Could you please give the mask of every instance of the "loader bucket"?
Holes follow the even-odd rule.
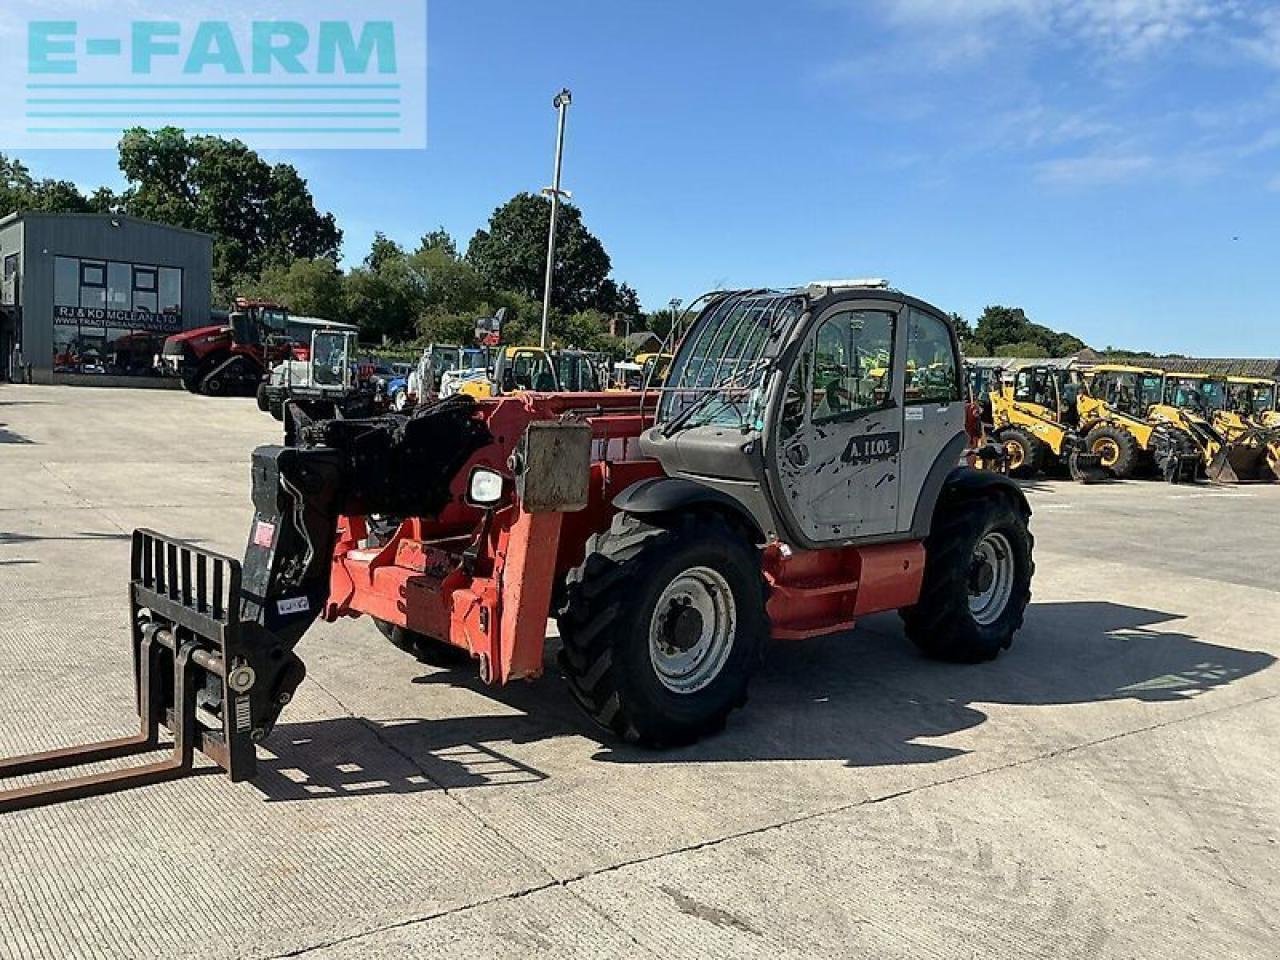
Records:
[[[1206,468],[1208,479],[1215,483],[1227,485],[1247,483],[1270,482],[1277,478],[1268,460],[1268,451],[1266,446],[1237,443],[1219,449]]]
[[[172,733],[168,756],[160,760],[67,779],[29,783],[0,793],[0,812],[34,808],[69,800],[105,794],[182,777],[192,769],[196,749],[229,771],[235,781],[252,775],[256,761],[247,696],[255,677],[241,656],[241,563],[141,529],[133,534],[130,594],[130,619],[139,731],[131,736],[8,759],[0,760],[0,779],[23,777],[160,751],[162,726]],[[301,676],[289,679],[295,688]]]
[[[1101,455],[1087,452],[1073,452],[1068,459],[1068,468],[1071,478],[1075,481],[1086,485],[1107,482],[1115,479],[1115,474],[1111,469],[1103,465]]]

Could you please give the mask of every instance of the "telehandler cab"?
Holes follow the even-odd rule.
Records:
[[[0,810],[30,807],[180,776],[200,750],[240,781],[255,776],[257,745],[268,736],[305,674],[294,648],[314,621],[368,615],[401,647],[463,650],[492,685],[541,675],[548,616],[559,618],[560,664],[572,693],[593,720],[623,740],[658,747],[688,743],[719,729],[738,705],[770,639],[793,640],[848,630],[865,614],[899,610],[908,636],[926,655],[954,662],[989,661],[1010,645],[1023,620],[1033,573],[1030,509],[1018,486],[1003,476],[956,465],[967,445],[959,350],[949,318],[931,305],[886,287],[831,282],[797,290],[720,292],[708,295],[674,358],[665,387],[656,393],[520,394],[479,401],[461,395],[425,405],[411,414],[305,424],[296,447],[261,446],[252,457],[254,516],[242,563],[145,530],[134,532],[130,608],[141,730],[135,737],[0,762],[0,777],[13,777],[159,749],[161,725],[173,732],[173,755],[158,763],[52,783],[27,784],[0,796]],[[907,391],[909,369],[949,370]]]
[[[1045,366],[1028,366],[1017,370],[1011,383],[995,376],[990,397],[995,441],[1004,448],[1011,474],[1016,477],[1031,477],[1055,467],[1066,467],[1072,479],[1082,483],[1096,483],[1111,479],[1112,473],[1103,464],[1100,455],[1085,450],[1075,429],[1077,421],[1076,396],[1080,387],[1074,375],[1061,368]]]

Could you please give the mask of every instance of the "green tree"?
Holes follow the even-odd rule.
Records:
[[[479,230],[471,240],[466,257],[486,283],[493,289],[511,291],[533,300],[543,295],[551,204],[546,198],[522,192],[494,211],[487,228]],[[605,283],[611,268],[611,261],[602,244],[584,225],[580,210],[572,204],[563,204],[558,223],[555,269],[552,295],[555,308],[570,313],[602,306],[602,296],[610,295]]]
[[[438,228],[423,235],[418,249],[419,253],[434,250],[441,250],[453,259],[458,259],[458,252],[456,244],[451,235],[442,227]]]
[[[27,167],[19,161],[0,154],[0,217],[21,211],[58,212],[93,212],[94,206],[90,199],[85,197],[76,185],[69,181],[48,179],[36,180]]]
[[[244,287],[243,294],[254,298],[271,300],[285,305],[292,313],[343,322],[347,314],[346,278],[334,261],[326,258],[298,259],[285,266],[274,265],[267,268],[260,279]]]
[[[1000,344],[995,347],[992,355],[998,357],[1023,358],[1041,358],[1046,355],[1042,345],[1033,341],[1021,341],[1012,343]]]
[[[1086,344],[1072,334],[1058,332],[1029,320],[1023,309],[989,304],[979,319],[972,336],[974,348],[987,351],[991,356],[1048,357],[1065,357],[1084,349]],[[1016,346],[1024,350],[1034,347],[1035,353],[1007,354],[1001,351],[1010,346]]]
[[[137,128],[126,132],[120,143],[120,168],[130,184],[119,201],[125,213],[168,224],[209,232],[215,236],[214,283],[224,291],[257,278],[269,267],[287,265],[296,259],[337,258],[342,235],[332,214],[318,212],[305,180],[288,164],[271,165],[240,141],[204,136],[189,137],[174,127],[152,132]]]
[[[632,331],[636,332],[642,329],[646,329],[652,332],[665,341],[669,335],[674,323],[682,317],[682,312],[664,308],[645,315],[643,324],[639,326],[633,325]]]
[[[978,319],[974,333],[976,339],[993,351],[997,345],[1014,343],[1026,339],[1025,334],[1029,321],[1024,311],[1020,308],[1012,308],[999,305],[988,305]]]

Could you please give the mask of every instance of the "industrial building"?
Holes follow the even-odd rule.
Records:
[[[167,335],[209,323],[213,236],[118,214],[15,213],[0,220],[0,354],[8,371],[17,345],[35,383],[78,383],[148,385],[158,381],[153,362]]]

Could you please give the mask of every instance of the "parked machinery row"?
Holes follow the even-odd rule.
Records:
[[[1107,363],[1082,372],[1048,365],[1028,365],[1006,376],[1001,370],[969,368],[970,396],[981,411],[987,434],[1003,449],[1005,466],[1014,476],[1029,477],[1061,469],[1086,482],[1104,476],[1126,479],[1150,475],[1174,482],[1204,478],[1221,484],[1280,481],[1280,411],[1277,407],[1277,384],[1269,380],[1195,373],[1171,373],[1152,368]]]

